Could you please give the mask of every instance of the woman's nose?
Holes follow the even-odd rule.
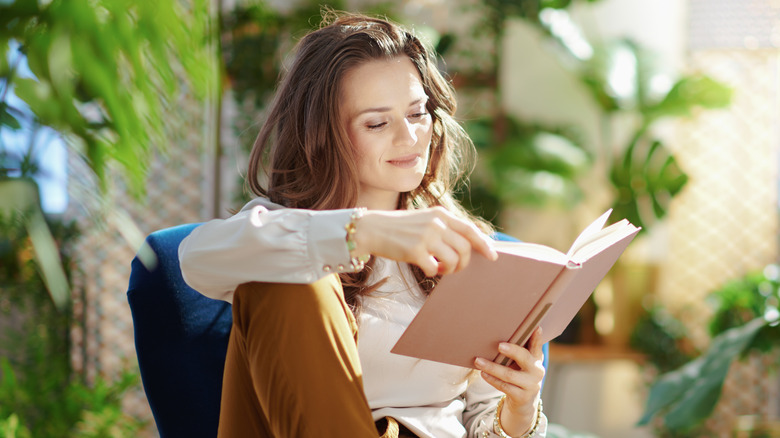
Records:
[[[417,141],[418,137],[415,125],[404,118],[403,123],[398,124],[395,135],[395,144],[399,146],[404,146],[409,147],[415,145]]]

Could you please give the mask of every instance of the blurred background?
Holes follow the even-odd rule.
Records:
[[[460,199],[510,235],[566,250],[580,230],[608,208],[644,229],[564,334],[551,347],[550,366],[543,396],[549,421],[562,426],[555,436],[644,437],[780,437],[780,401],[778,307],[778,189],[780,185],[780,1],[768,0],[426,0],[388,2],[347,0],[327,3],[332,9],[382,14],[411,27],[439,52],[440,68],[452,79],[459,96],[458,116],[479,149],[479,161]],[[126,293],[131,261],[146,235],[162,228],[227,216],[248,199],[243,187],[246,158],[287,53],[303,33],[318,25],[322,1],[156,0],[0,0],[0,159],[0,435],[46,437],[157,436],[139,378]]]

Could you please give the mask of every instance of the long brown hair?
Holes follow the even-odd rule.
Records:
[[[418,71],[428,98],[427,111],[432,115],[433,131],[428,169],[417,189],[401,194],[397,208],[406,209],[442,206],[462,217],[470,219],[486,232],[491,230],[486,222],[469,214],[452,197],[453,186],[473,167],[467,164],[475,157],[474,146],[462,128],[455,120],[456,102],[453,88],[437,69],[434,56],[412,33],[387,20],[361,15],[324,11],[322,25],[301,39],[289,68],[284,75],[250,155],[247,182],[251,191],[285,207],[312,209],[339,209],[356,207],[359,184],[356,164],[357,158],[341,120],[339,99],[341,95],[342,79],[349,70],[369,61],[408,56]],[[374,289],[366,284],[373,265],[373,259],[361,273],[340,274],[347,302],[357,312],[359,304],[357,297]],[[421,269],[412,265],[415,277],[426,294],[435,286],[436,278],[426,278]]]

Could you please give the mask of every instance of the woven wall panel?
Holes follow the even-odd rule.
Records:
[[[674,143],[676,156],[690,177],[690,183],[673,202],[669,217],[669,254],[662,270],[658,294],[660,300],[684,321],[695,343],[704,349],[708,342],[707,325],[712,313],[705,297],[724,282],[778,260],[778,158],[780,149],[777,69],[779,58],[776,50],[719,50],[694,52],[691,57],[691,67],[728,84],[734,89],[733,103],[728,109],[702,112],[689,121],[680,123]],[[769,416],[766,387],[771,386],[766,366],[759,360],[751,360],[732,369],[728,385],[713,417],[707,424],[713,436],[729,436],[739,415],[753,414],[765,417]]]

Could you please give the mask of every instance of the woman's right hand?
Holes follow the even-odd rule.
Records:
[[[355,254],[370,254],[419,266],[427,276],[457,272],[467,266],[473,249],[490,260],[495,260],[497,256],[490,239],[486,236],[470,221],[457,217],[442,207],[433,207],[424,209],[387,211],[367,210],[357,224],[354,238],[356,245]]]

